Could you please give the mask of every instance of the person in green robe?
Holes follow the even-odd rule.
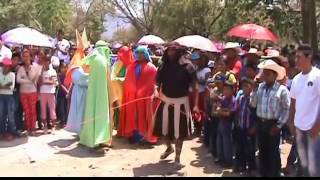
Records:
[[[113,119],[112,121],[113,114],[111,106],[114,101],[111,85],[111,52],[109,48],[107,43],[103,41],[99,41],[96,43],[96,47],[83,61],[83,65],[85,69],[89,68],[89,80],[86,103],[85,113],[83,126],[80,135],[80,144],[86,146],[90,148],[94,148],[100,150],[107,145],[111,146],[112,135],[113,127]]]

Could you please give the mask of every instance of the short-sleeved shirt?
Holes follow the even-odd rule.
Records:
[[[188,96],[189,92],[189,87],[195,82],[196,78],[196,71],[195,67],[191,64],[189,63],[182,65],[177,62],[169,62],[161,65],[158,70],[157,77],[157,84],[162,86],[162,93],[166,96],[170,98],[179,98]]]
[[[13,95],[13,93],[15,85],[15,74],[12,72],[9,73],[5,75],[3,73],[1,69],[0,71],[0,85],[3,86],[9,84],[7,83],[11,83],[10,89],[0,89],[0,95]]]
[[[299,129],[303,131],[307,131],[313,128],[314,125],[318,119],[320,114],[320,70],[314,67],[309,74],[305,74],[300,73],[293,79],[291,87],[290,97],[296,100],[295,126]]]
[[[56,83],[51,85],[42,85],[40,88],[40,93],[56,94],[55,93],[57,84],[57,75],[56,71],[52,68],[48,68],[50,69],[46,71],[43,71],[40,78],[42,78],[43,83],[45,83],[51,80],[49,79],[52,78]]]
[[[206,67],[208,68],[204,68],[201,70],[197,71],[196,76],[197,74],[197,78],[199,85],[199,93],[201,93],[205,92],[206,88],[206,76],[209,72],[210,74],[211,72],[210,68]]]

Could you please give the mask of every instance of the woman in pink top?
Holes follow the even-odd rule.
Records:
[[[19,68],[17,75],[17,81],[20,85],[20,96],[25,118],[25,125],[27,132],[28,130],[29,135],[35,135],[35,129],[37,118],[36,104],[38,96],[37,93],[37,83],[39,76],[39,68],[32,64],[32,57],[30,51],[26,50],[22,52],[22,57],[24,65]]]

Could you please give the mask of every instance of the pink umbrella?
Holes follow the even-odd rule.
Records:
[[[251,39],[260,40],[268,40],[274,42],[278,41],[278,37],[272,32],[267,28],[254,24],[241,24],[243,25],[239,25],[231,29],[227,34],[229,36],[239,37],[248,39],[253,40]]]
[[[11,30],[5,33],[1,36],[2,40],[5,44],[18,45],[29,45],[43,47],[48,47],[52,48],[53,46],[53,39],[50,37],[34,29],[26,27],[20,27]]]
[[[220,52],[217,47],[216,47],[212,41],[207,38],[197,35],[193,35],[189,36],[185,36],[178,39],[173,42],[176,42],[180,44],[180,45],[188,47],[202,50],[210,52]]]
[[[152,45],[163,44],[166,42],[163,39],[157,36],[153,35],[149,35],[142,37],[138,42],[139,45]]]

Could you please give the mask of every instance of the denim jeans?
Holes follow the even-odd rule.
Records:
[[[217,148],[218,158],[227,164],[232,164],[233,162],[233,153],[232,134],[232,121],[230,120],[219,120],[218,130],[217,139]]]
[[[0,134],[7,133],[15,134],[16,133],[15,118],[15,114],[14,112],[15,108],[13,95],[0,95]]]
[[[303,176],[320,177],[320,135],[316,138],[311,138],[306,131],[302,131],[297,129],[297,135],[296,139],[297,143],[297,147],[303,172]]]

